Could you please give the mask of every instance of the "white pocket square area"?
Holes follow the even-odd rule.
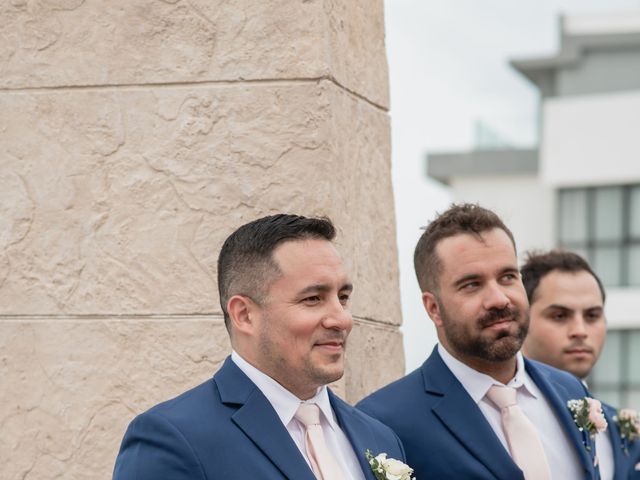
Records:
[[[640,462],[636,464],[634,468],[635,471],[640,471]]]

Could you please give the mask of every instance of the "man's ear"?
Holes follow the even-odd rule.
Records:
[[[434,294],[427,291],[422,293],[422,301],[425,309],[427,313],[437,327],[442,326],[442,322],[440,308],[439,304]]]
[[[236,332],[242,334],[247,334],[251,335],[255,329],[255,321],[257,314],[258,306],[249,297],[241,295],[234,295],[227,301],[227,311],[229,316],[232,329]]]

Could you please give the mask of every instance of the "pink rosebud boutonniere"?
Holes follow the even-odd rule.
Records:
[[[637,411],[630,409],[622,409],[618,411],[614,417],[614,420],[618,426],[620,433],[622,448],[625,454],[628,455],[629,445],[633,443],[640,435],[640,418]]]
[[[583,441],[585,448],[589,451],[593,450],[591,444],[597,433],[604,432],[607,428],[607,422],[603,413],[600,401],[589,397],[584,397],[583,399],[569,400],[567,404],[572,414],[575,423],[583,434]]]

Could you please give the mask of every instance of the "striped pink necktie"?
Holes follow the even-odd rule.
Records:
[[[517,403],[517,393],[515,388],[498,386],[494,385],[489,390],[486,396],[500,408],[503,428],[508,442],[510,452],[513,459],[523,472],[526,480],[551,480],[550,470],[542,444],[534,426],[521,410]]]
[[[327,447],[320,422],[320,409],[316,404],[302,403],[295,414],[295,418],[305,426],[305,448],[314,473],[318,480],[339,480],[344,478],[343,473],[336,460]]]

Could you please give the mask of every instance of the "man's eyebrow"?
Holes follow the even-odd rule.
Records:
[[[545,312],[549,310],[560,310],[570,312],[574,310],[564,305],[558,304],[552,304],[545,307],[543,311]]]
[[[325,284],[311,284],[304,288],[299,292],[299,294],[304,295],[304,294],[320,292],[326,292],[330,290],[330,289],[329,285]]]
[[[515,272],[519,273],[519,269],[515,266],[506,266],[508,267],[504,267],[501,271],[502,274],[506,273],[510,273]]]
[[[347,291],[348,292],[352,292],[353,290],[353,284],[351,283],[345,283],[340,289],[341,292]]]
[[[312,293],[326,293],[332,289],[331,285],[320,283],[318,284],[312,284],[302,289],[299,293],[301,295]],[[353,285],[350,283],[346,283],[340,287],[339,291],[344,292],[344,291],[351,292],[353,289]]]
[[[604,311],[604,307],[599,305],[594,305],[596,306],[589,307],[583,310],[586,311],[590,312],[593,311],[597,311],[599,312]]]
[[[453,287],[457,287],[467,282],[472,281],[476,281],[482,278],[482,275],[478,274],[469,274],[460,278],[453,283]],[[499,272],[499,277],[507,273],[515,273],[519,275],[519,269],[515,266],[509,266],[502,268]]]

